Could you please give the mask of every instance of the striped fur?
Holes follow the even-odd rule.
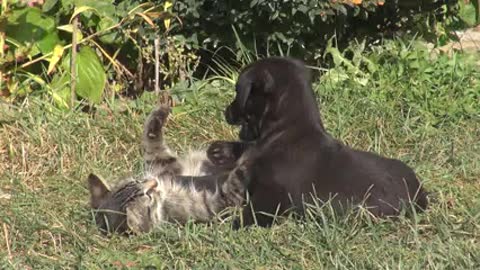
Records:
[[[182,157],[177,157],[165,144],[162,130],[169,113],[168,108],[159,107],[150,114],[145,123],[142,141],[144,153],[145,171],[142,176],[124,180],[111,189],[98,176],[91,174],[88,179],[91,196],[91,205],[96,211],[95,217],[97,224],[103,231],[118,232],[123,233],[129,231],[137,233],[149,231],[165,222],[176,222],[183,224],[190,219],[200,222],[209,222],[219,213],[229,207],[239,206],[243,204],[246,185],[245,170],[245,163],[239,164],[232,170],[219,170],[207,157],[205,151],[191,151]]]

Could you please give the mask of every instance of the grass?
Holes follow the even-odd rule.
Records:
[[[188,224],[182,227],[169,225],[148,234],[131,238],[116,236],[104,237],[95,228],[88,206],[88,192],[85,181],[90,170],[113,179],[142,170],[139,142],[143,121],[156,102],[153,94],[147,94],[136,100],[119,100],[101,105],[93,115],[77,111],[67,112],[58,110],[42,97],[32,97],[14,106],[1,104],[0,133],[0,269],[80,268],[87,269],[156,267],[161,268],[231,269],[476,269],[480,268],[480,112],[480,73],[465,54],[454,58],[440,57],[432,61],[421,48],[397,43],[382,44],[370,53],[360,49],[354,61],[339,64],[314,84],[326,127],[335,137],[354,147],[373,151],[403,160],[413,167],[436,199],[427,212],[396,221],[371,219],[359,217],[335,217],[320,209],[314,209],[306,223],[289,219],[271,229],[253,228],[248,230],[232,231],[227,224]],[[234,139],[236,132],[223,121],[222,110],[233,95],[232,87],[223,79],[198,82],[187,88],[178,87],[175,92],[186,101],[176,109],[167,127],[167,137],[173,147],[181,152],[191,147],[203,146],[216,139]]]

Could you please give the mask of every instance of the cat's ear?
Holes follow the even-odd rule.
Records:
[[[131,205],[126,207],[127,225],[128,227],[132,232],[137,234],[149,232],[152,226],[148,212],[146,207],[136,207],[136,205]]]
[[[108,186],[101,178],[96,175],[92,173],[90,173],[87,179],[91,197],[90,201],[91,207],[95,209],[99,207],[103,199],[109,194],[110,190]]]

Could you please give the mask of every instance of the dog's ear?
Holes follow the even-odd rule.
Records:
[[[245,76],[244,78],[240,78],[236,85],[238,98],[238,104],[240,111],[244,111],[245,106],[248,99],[251,93],[254,83],[250,76]],[[273,77],[268,70],[263,70],[261,73],[260,82],[263,84],[261,85],[263,93],[270,93],[273,91],[274,81]]]
[[[264,93],[270,93],[273,91],[274,81],[273,77],[269,71],[268,70],[264,70],[263,79],[263,89]]]

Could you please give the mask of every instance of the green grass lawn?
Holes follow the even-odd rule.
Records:
[[[358,217],[335,217],[320,209],[314,209],[306,223],[289,219],[271,229],[253,228],[234,232],[227,224],[188,224],[184,226],[168,225],[149,234],[129,238],[120,236],[104,237],[97,231],[88,207],[89,194],[85,182],[87,174],[92,171],[113,179],[142,171],[139,142],[143,121],[155,104],[154,94],[147,94],[136,100],[119,100],[101,105],[93,114],[57,110],[44,96],[33,96],[13,106],[0,104],[0,269],[82,268],[94,269],[155,266],[159,268],[250,269],[480,269],[480,73],[468,56],[457,55],[453,58],[441,57],[430,61],[427,52],[410,47],[385,44],[371,52],[358,53],[364,59],[338,65],[314,84],[326,128],[337,138],[354,147],[401,159],[413,167],[436,199],[427,212],[396,221],[380,220]],[[167,136],[171,146],[181,152],[191,147],[204,146],[216,139],[234,139],[237,132],[226,124],[222,116],[223,109],[233,95],[232,87],[225,79],[196,82],[187,88],[177,87],[174,92],[185,101],[176,109],[167,126]]]

